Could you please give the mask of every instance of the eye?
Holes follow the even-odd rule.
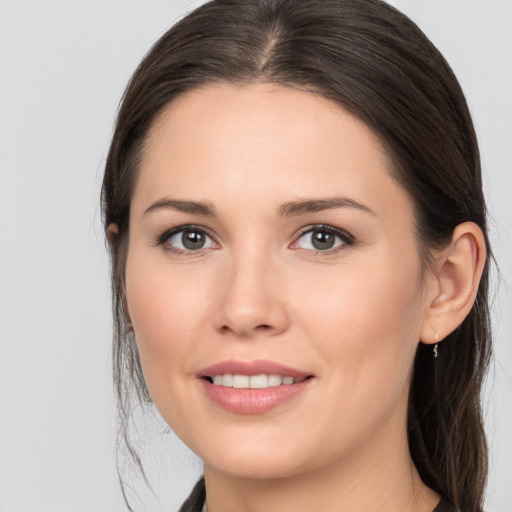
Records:
[[[322,225],[313,227],[302,233],[295,243],[293,244],[293,248],[297,248],[321,252],[335,251],[341,249],[347,245],[352,245],[354,241],[353,237],[346,232],[335,227]]]
[[[173,252],[181,253],[196,252],[206,249],[216,247],[215,243],[209,235],[201,228],[193,226],[183,226],[165,232],[159,239],[159,244],[165,244],[167,249]]]

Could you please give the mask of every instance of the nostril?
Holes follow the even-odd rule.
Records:
[[[266,331],[272,329],[272,326],[267,324],[260,324],[255,327],[254,330],[262,330]],[[224,325],[221,327],[222,331],[229,331],[236,330],[231,328],[231,327],[227,325]],[[244,332],[246,331],[250,331],[250,329],[243,329]],[[242,329],[239,329],[241,333]]]

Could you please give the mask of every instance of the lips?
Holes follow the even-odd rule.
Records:
[[[314,376],[306,372],[270,361],[262,360],[257,360],[249,362],[231,360],[218,363],[201,370],[198,375],[201,384],[208,398],[217,405],[231,412],[243,414],[257,414],[265,412],[293,398],[307,390]]]

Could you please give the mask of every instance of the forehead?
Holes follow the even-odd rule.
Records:
[[[146,202],[169,193],[206,199],[218,192],[218,184],[223,183],[222,198],[239,199],[250,197],[254,203],[284,195],[302,197],[314,195],[353,195],[355,200],[364,198],[380,204],[383,195],[405,195],[404,191],[391,176],[389,158],[378,138],[365,124],[336,103],[318,94],[277,85],[257,83],[240,87],[221,84],[211,85],[185,93],[165,107],[156,119],[148,135],[142,157],[136,195]]]
[[[248,85],[237,86],[230,84],[210,84],[193,90],[179,96],[165,107],[157,116],[149,132],[145,146],[144,156],[151,155],[164,138],[182,142],[193,137],[206,142],[224,137],[226,141],[238,144],[277,141],[284,143],[301,139],[302,143],[309,141],[304,150],[309,149],[325,138],[327,133],[332,134],[325,142],[334,141],[346,151],[358,148],[350,143],[354,137],[386,156],[378,137],[361,121],[350,113],[339,104],[317,93],[297,89],[281,85],[256,82]],[[236,147],[231,143],[231,150]],[[286,148],[282,145],[281,152]]]

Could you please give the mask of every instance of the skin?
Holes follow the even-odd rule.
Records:
[[[335,103],[314,94],[274,85],[254,84],[242,87],[215,84],[183,95],[162,110],[149,133],[131,205],[130,238],[126,271],[126,296],[128,312],[135,331],[147,386],[158,410],[180,438],[204,460],[209,512],[269,511],[432,511],[440,498],[421,482],[410,457],[406,429],[407,400],[415,351],[420,340],[431,344],[439,330],[443,337],[460,323],[472,304],[485,256],[478,228],[469,224],[459,227],[451,246],[437,256],[433,270],[423,273],[414,228],[414,204],[406,191],[391,177],[389,160],[379,141],[369,128]],[[269,359],[314,375],[303,394],[262,414],[245,415],[227,411],[210,402],[196,374],[204,367],[230,359],[246,361]],[[284,203],[337,196],[347,198],[363,207],[348,205],[282,217],[277,212]],[[210,234],[204,247],[191,253],[179,252],[181,236],[161,239],[169,229],[192,224]],[[315,251],[306,230],[319,224],[332,226],[351,234],[348,242],[336,237],[333,250]],[[157,206],[163,200],[206,201],[217,211],[214,216]]]

